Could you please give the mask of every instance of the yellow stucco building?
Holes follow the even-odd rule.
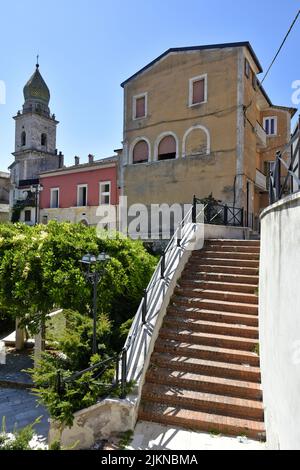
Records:
[[[250,44],[239,43],[170,49],[121,84],[124,89],[124,121],[123,152],[120,170],[120,186],[123,194],[127,196],[129,204],[138,203],[190,203],[194,194],[201,199],[212,193],[214,198],[236,207],[244,208],[249,227],[268,203],[266,173],[275,157],[276,149],[289,141],[291,119],[296,109],[273,105],[257,78],[262,68]]]

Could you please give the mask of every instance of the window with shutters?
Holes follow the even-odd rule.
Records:
[[[144,140],[139,140],[135,145],[133,150],[132,161],[133,164],[143,163],[148,162],[149,158],[149,148],[148,143]]]
[[[277,117],[275,116],[271,117],[265,117],[263,121],[263,126],[268,137],[269,136],[276,136],[277,134]]]
[[[137,95],[133,97],[133,118],[134,120],[141,119],[147,117],[147,93],[142,93],[144,94]]]
[[[157,158],[159,161],[164,160],[175,159],[176,157],[176,142],[175,138],[171,135],[166,135],[160,142],[158,148],[158,153]]]
[[[111,194],[111,182],[109,181],[105,181],[107,182],[100,182],[100,194],[99,201],[100,205],[108,205],[110,204]]]
[[[189,105],[190,107],[198,105],[207,102],[207,74],[192,78],[189,81]]]

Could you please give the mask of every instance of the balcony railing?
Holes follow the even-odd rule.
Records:
[[[267,135],[264,129],[258,121],[257,120],[255,127],[255,131],[257,138],[257,144],[259,148],[263,148],[266,147],[267,143]]]
[[[267,178],[260,170],[256,169],[256,173],[255,184],[258,188],[264,191],[267,191]]]
[[[276,160],[274,168],[269,177],[269,199],[270,205],[278,201],[288,194],[296,193],[300,191],[300,117],[297,129],[288,145],[283,150],[276,152]]]

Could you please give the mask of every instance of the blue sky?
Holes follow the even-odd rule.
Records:
[[[208,2],[200,0],[109,0],[14,0],[9,2],[0,0],[0,42],[1,46],[0,69],[0,80],[5,81],[7,90],[6,105],[0,105],[0,170],[6,170],[13,159],[11,153],[14,149],[14,123],[12,117],[23,104],[22,88],[34,70],[36,54],[40,54],[40,70],[51,91],[51,109],[59,121],[57,146],[65,155],[65,163],[71,164],[76,153],[84,162],[90,152],[99,158],[113,154],[113,149],[121,147],[123,102],[121,82],[168,48],[174,47],[250,40],[264,68],[267,68],[299,7],[298,0],[214,0]],[[277,104],[291,106],[292,82],[300,79],[299,47],[300,41],[300,20],[296,26],[265,83],[266,88],[273,102]]]

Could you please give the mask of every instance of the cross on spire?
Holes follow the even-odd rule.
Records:
[[[39,55],[37,55],[37,59],[36,68],[39,68]]]

